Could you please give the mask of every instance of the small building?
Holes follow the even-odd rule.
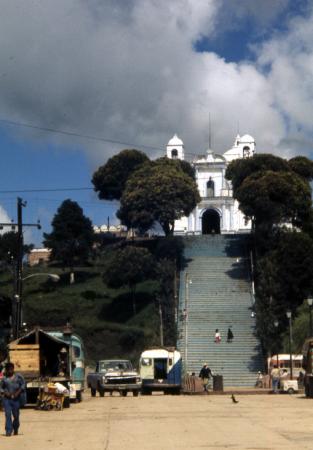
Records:
[[[225,178],[225,174],[228,164],[235,159],[252,157],[255,151],[255,141],[253,137],[247,134],[242,136],[238,134],[231,149],[227,150],[223,154],[219,154],[210,149],[206,150],[206,154],[197,156],[190,162],[195,170],[196,181],[201,199],[200,203],[196,207],[188,217],[183,217],[175,222],[175,234],[211,234],[228,233],[249,232],[251,229],[251,223],[245,219],[244,215],[239,209],[239,204],[233,197],[232,187],[230,181]],[[185,153],[183,141],[175,134],[171,140],[167,143],[166,153],[168,158],[185,160]]]
[[[109,224],[109,225],[104,224],[104,225],[97,226],[93,226],[94,233],[97,234],[108,234],[114,237],[126,237],[127,235],[127,229],[125,226],[121,225],[113,225]]]
[[[34,266],[40,264],[45,264],[49,261],[52,250],[47,248],[34,248],[36,249],[32,249],[28,255],[28,262],[29,266]]]

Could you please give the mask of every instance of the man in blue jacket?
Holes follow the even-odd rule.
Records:
[[[20,424],[19,418],[20,412],[20,407],[25,395],[25,382],[23,376],[14,372],[14,363],[7,363],[5,366],[5,376],[1,379],[0,384],[0,391],[3,398],[2,401],[5,414],[5,428],[6,436],[11,436],[13,432],[13,434],[18,436],[18,432]]]

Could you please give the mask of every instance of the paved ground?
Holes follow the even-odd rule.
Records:
[[[276,449],[291,450],[313,449],[313,401],[302,396],[276,395],[246,395],[238,396],[239,404],[233,404],[228,396],[171,396],[155,395],[151,397],[123,398],[118,396],[101,398],[91,398],[86,395],[83,402],[61,412],[46,412],[30,410],[22,410],[22,418],[21,435],[8,438],[0,434],[0,450],[124,450],[148,450],[205,449],[272,450]],[[2,412],[0,426],[3,430],[4,422]]]

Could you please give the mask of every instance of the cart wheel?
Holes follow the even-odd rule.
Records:
[[[121,394],[124,398],[125,397],[127,396],[127,391],[122,391]]]
[[[133,391],[133,395],[134,397],[138,397],[139,393],[139,391],[135,390],[137,391]]]
[[[295,390],[292,388],[288,388],[287,393],[291,395],[295,393]]]

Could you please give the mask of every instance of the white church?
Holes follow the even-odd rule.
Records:
[[[253,156],[255,149],[255,141],[253,137],[249,135],[238,136],[237,135],[233,147],[222,154],[218,154],[209,149],[205,155],[196,157],[191,163],[195,170],[196,180],[201,198],[200,202],[188,217],[184,217],[175,222],[175,234],[209,234],[250,232],[251,228],[251,223],[245,220],[243,213],[239,209],[238,203],[233,197],[232,188],[231,184],[225,177],[226,168],[229,163],[235,159]],[[167,158],[185,160],[185,153],[183,141],[175,134],[170,140],[167,145]]]

